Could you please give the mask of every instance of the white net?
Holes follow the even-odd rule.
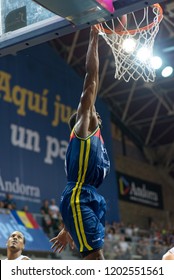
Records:
[[[133,26],[133,28],[128,30],[127,27],[119,18],[113,19],[108,24],[107,22],[96,25],[96,27],[99,31],[99,33],[105,40],[110,47],[111,47],[115,62],[115,78],[119,79],[123,78],[127,83],[131,78],[137,81],[140,77],[144,79],[145,82],[154,82],[156,75],[154,67],[152,63],[153,54],[153,50],[155,38],[159,30],[159,25],[162,19],[162,9],[158,4],[154,4],[152,8],[148,7],[144,9],[141,17],[133,12],[127,15],[127,24]],[[118,31],[118,23],[121,27],[121,31]],[[149,14],[149,9],[151,9],[152,14]],[[153,16],[151,23],[149,18]]]

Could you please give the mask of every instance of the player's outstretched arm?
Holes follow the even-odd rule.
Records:
[[[99,68],[98,45],[98,32],[95,27],[91,27],[90,34],[89,43],[86,58],[86,73],[83,86],[83,89],[80,100],[77,110],[76,127],[75,129],[77,133],[80,137],[87,137],[89,133],[89,126],[92,130],[95,129],[98,123],[95,108],[94,106],[95,104],[98,89],[99,77]],[[92,122],[92,127],[91,125]]]
[[[92,26],[90,31],[90,35],[88,48],[86,58],[86,75],[85,77],[81,99],[82,106],[86,109],[92,108],[94,106],[97,94],[98,89],[99,77],[99,65],[98,46],[98,30],[93,26]]]

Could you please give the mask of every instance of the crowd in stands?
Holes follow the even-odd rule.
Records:
[[[144,229],[140,228],[136,225],[131,224],[125,225],[123,222],[117,223],[114,222],[112,225],[108,224],[107,223],[106,230],[105,247],[104,247],[106,258],[111,259],[136,259],[147,260],[149,259],[160,260],[167,249],[174,246],[174,229],[167,230],[163,228],[161,228],[158,224],[154,222],[150,225],[148,229]]]
[[[151,222],[148,228],[144,229],[140,228],[136,225],[132,224],[127,225],[122,222],[118,223],[114,222],[112,224],[106,223],[106,235],[105,239],[104,252],[106,259],[118,259],[122,260],[127,259],[139,259],[146,260],[150,259],[159,260],[161,259],[163,254],[170,248],[174,246],[174,229],[167,229],[159,226],[157,222]],[[52,200],[45,199],[42,204],[40,210],[40,219],[39,223],[43,230],[49,238],[56,236],[62,227],[62,220],[59,208],[56,203],[55,199],[50,199]],[[6,194],[5,199],[0,201],[0,208],[4,208],[10,210],[18,210],[15,202],[11,194]],[[21,210],[27,212],[29,212],[28,206],[26,204]]]
[[[56,204],[55,198],[50,200],[45,199],[40,209],[40,216],[39,223],[43,230],[48,236],[50,238],[51,238],[58,234],[62,226],[62,220],[59,208]],[[20,210],[26,212],[30,212],[28,205],[24,205],[22,209],[18,209],[15,201],[12,194],[7,193],[5,199],[1,200],[0,203],[0,208],[6,209],[9,210]]]

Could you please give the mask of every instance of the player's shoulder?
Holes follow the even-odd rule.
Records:
[[[29,257],[25,256],[24,256],[20,259],[23,260],[31,260]]]
[[[168,251],[168,252],[163,255],[162,260],[174,260],[174,254],[173,254]]]

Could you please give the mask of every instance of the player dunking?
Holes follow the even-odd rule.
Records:
[[[68,183],[62,195],[61,200],[60,208],[63,220],[65,226],[62,230],[56,237],[51,239],[53,249],[60,252],[64,249],[67,243],[72,243],[72,238],[83,259],[104,259],[102,248],[104,241],[106,204],[104,198],[96,191],[109,171],[110,167],[110,163],[104,143],[101,134],[101,119],[94,107],[97,95],[99,76],[98,39],[98,32],[95,27],[91,27],[89,43],[86,58],[86,74],[84,82],[83,90],[78,107],[77,112],[71,116],[69,123],[71,131],[70,140],[66,156],[66,170]]]

